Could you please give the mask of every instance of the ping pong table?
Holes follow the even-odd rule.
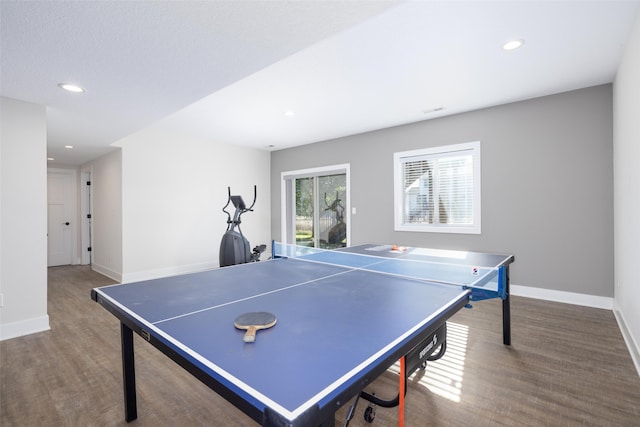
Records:
[[[501,298],[507,306],[503,323],[508,324],[508,270],[514,256],[396,247],[385,245],[363,245],[331,251],[274,243],[272,249],[273,259],[183,275],[92,289],[91,297],[120,320],[125,408],[125,420],[137,419],[133,333],[136,333],[254,420],[265,426],[334,426],[336,411],[357,396],[367,397],[364,388],[404,356],[412,358],[408,372],[413,371],[446,342],[446,320],[471,301],[489,298]],[[255,343],[244,343],[242,331],[234,328],[234,318],[241,313],[266,310],[277,315],[277,324],[272,328],[259,331]],[[505,344],[510,343],[510,330],[505,329]]]

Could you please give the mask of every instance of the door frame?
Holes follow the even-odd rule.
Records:
[[[295,211],[295,202],[292,196],[295,192],[292,183],[296,178],[331,175],[344,173],[346,180],[345,211],[347,218],[346,224],[347,228],[347,246],[351,246],[351,221],[352,217],[351,213],[350,190],[350,163],[342,164],[296,170],[281,172],[281,242],[286,243],[295,244],[295,221],[292,221],[291,228],[288,221]]]
[[[89,167],[81,169],[80,188],[80,195],[81,201],[80,205],[81,225],[81,238],[80,263],[83,265],[88,265],[92,264],[92,252],[87,249],[92,247],[93,223],[92,218],[93,212],[93,193],[92,189],[93,183],[91,182],[93,169],[91,165]],[[92,184],[87,184],[88,181]]]

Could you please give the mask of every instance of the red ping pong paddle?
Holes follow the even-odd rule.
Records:
[[[266,312],[248,312],[250,313],[245,313],[237,317],[234,322],[235,327],[242,330],[247,330],[242,340],[245,342],[254,342],[255,340],[257,331],[263,329],[272,328],[276,323],[277,319],[274,314]]]

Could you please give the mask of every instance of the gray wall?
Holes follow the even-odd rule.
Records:
[[[606,297],[613,297],[613,233],[612,88],[609,84],[416,123],[274,152],[271,157],[272,221],[271,233],[274,239],[280,240],[280,172],[343,163],[351,163],[351,202],[358,215],[352,215],[352,243],[391,243],[412,246],[513,253],[516,257],[511,276],[513,284]],[[394,232],[393,227],[393,152],[473,141],[482,142],[482,235],[456,235],[439,233]]]

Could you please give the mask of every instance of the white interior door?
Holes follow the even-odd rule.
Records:
[[[75,220],[75,171],[71,170],[48,170],[48,266],[68,265],[73,263],[73,240],[76,233],[74,231],[76,227]]]

